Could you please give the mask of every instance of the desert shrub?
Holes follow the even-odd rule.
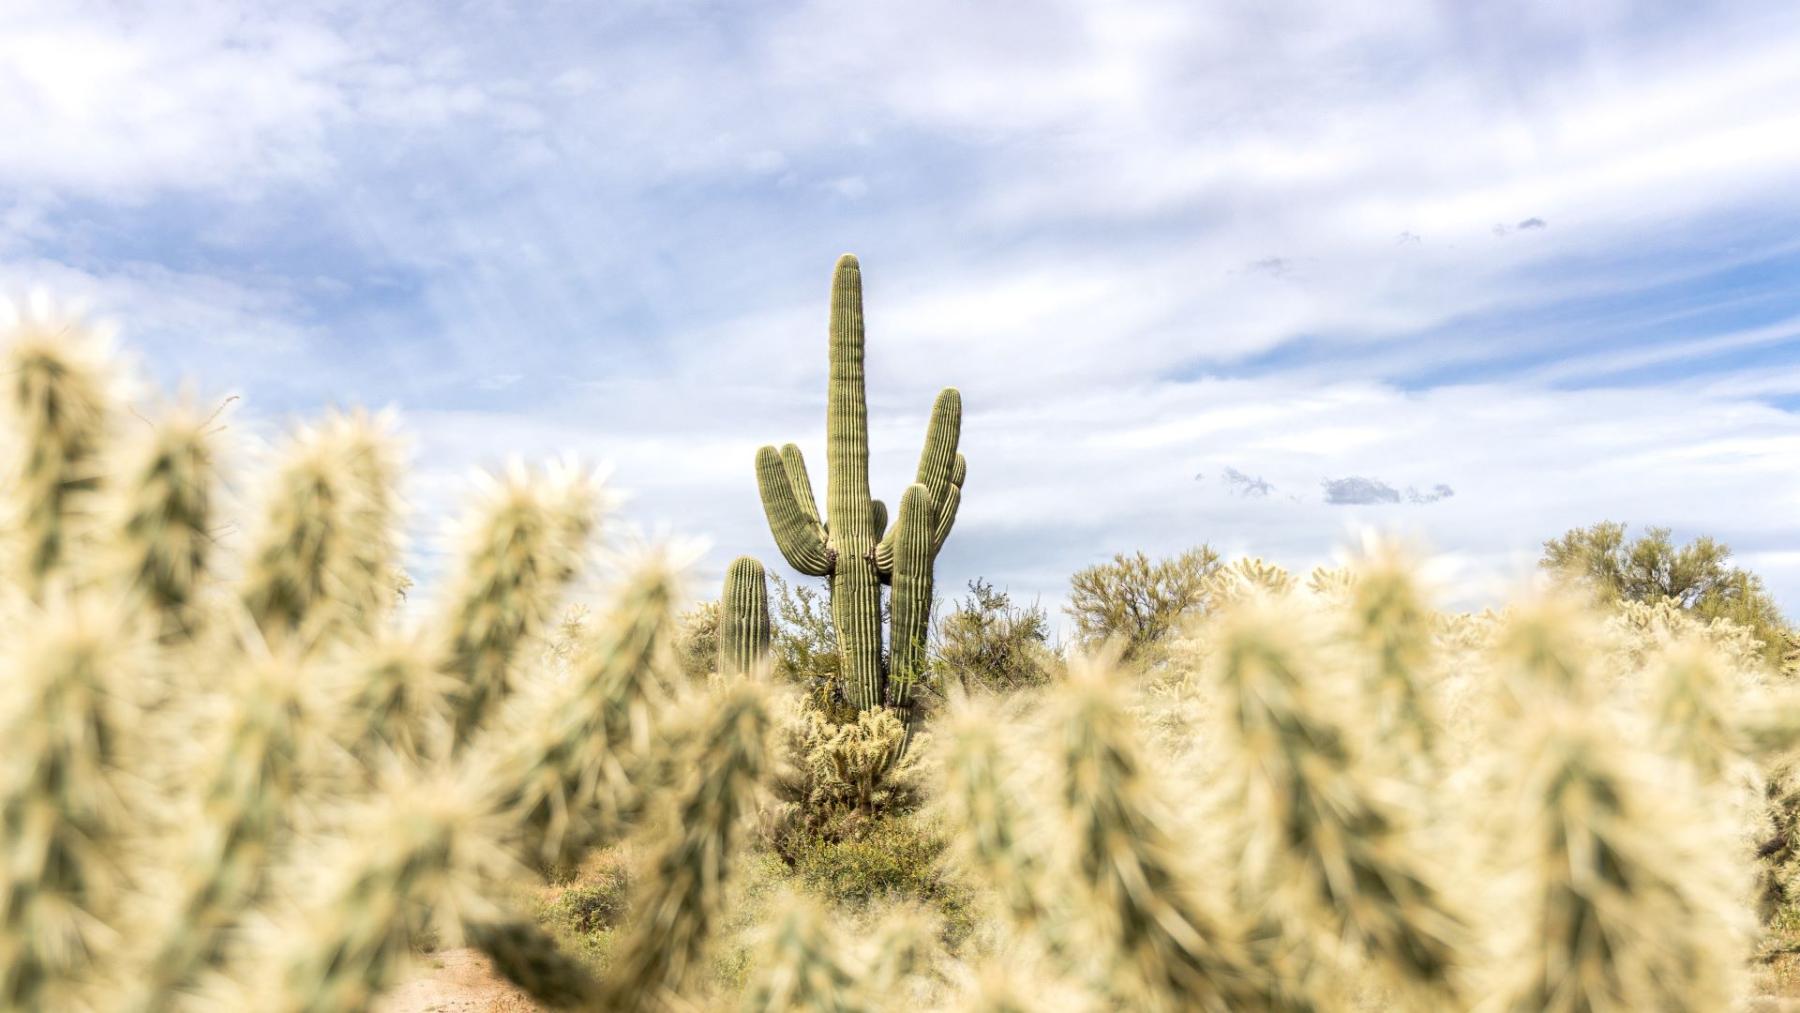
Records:
[[[945,861],[949,838],[917,814],[892,814],[868,817],[850,811],[833,818],[829,824],[792,841],[792,877],[806,892],[851,915],[894,905],[919,907],[932,912],[936,938],[953,951],[970,938],[983,911],[972,887]]]
[[[1540,567],[1582,584],[1604,603],[1668,601],[1704,620],[1725,619],[1750,631],[1762,645],[1763,660],[1778,668],[1796,647],[1796,635],[1758,575],[1732,564],[1730,546],[1703,535],[1684,545],[1676,545],[1668,528],[1651,527],[1635,538],[1628,538],[1626,524],[1602,522],[1587,528],[1578,528],[1545,542]]]
[[[1049,645],[1050,630],[1047,613],[1037,605],[1015,606],[1008,594],[977,578],[969,583],[969,594],[939,620],[933,662],[933,681],[941,686],[1006,691],[1041,685],[1051,678],[1059,660]]]
[[[1070,594],[1065,610],[1074,623],[1077,639],[1089,645],[1117,638],[1129,658],[1168,635],[1186,618],[1204,612],[1208,604],[1208,579],[1221,567],[1221,559],[1211,548],[1202,545],[1172,557],[1152,561],[1142,550],[1130,555],[1116,554],[1110,562],[1088,567],[1072,575]]]
[[[852,812],[839,814],[795,848],[794,873],[804,885],[833,902],[865,902],[876,899],[935,900],[943,891],[937,866],[946,844],[908,816],[865,817]]]

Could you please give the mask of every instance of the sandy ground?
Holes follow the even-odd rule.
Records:
[[[467,948],[441,951],[419,957],[419,971],[414,978],[391,992],[377,1008],[378,1013],[533,1013],[542,1009],[517,989],[496,975],[484,955]]]

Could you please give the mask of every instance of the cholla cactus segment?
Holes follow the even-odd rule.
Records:
[[[548,864],[569,864],[594,845],[617,834],[643,804],[640,787],[649,757],[653,716],[673,677],[674,604],[680,597],[678,578],[667,564],[652,558],[620,589],[611,608],[573,657],[566,680],[549,688],[517,727],[498,727],[481,759],[497,810],[507,813],[527,854]]]
[[[579,569],[594,522],[596,491],[587,475],[560,469],[540,478],[516,463],[500,478],[486,483],[484,501],[467,522],[461,571],[452,586],[441,623],[445,668],[459,683],[453,702],[453,746],[462,747],[512,691],[517,660],[523,645],[553,618],[561,595]]]
[[[222,968],[227,956],[226,941],[248,910],[267,894],[269,870],[283,847],[303,774],[318,764],[310,755],[321,738],[313,680],[292,652],[248,656],[235,670],[225,724],[201,789],[199,817],[182,827],[188,844],[181,855],[175,897],[154,937],[154,951],[134,977],[128,1008],[146,1013],[168,1009],[178,994],[196,989],[204,975]]]
[[[769,525],[784,558],[801,573],[830,577],[832,609],[846,697],[861,710],[905,703],[918,676],[922,624],[929,621],[933,561],[950,531],[959,503],[967,463],[957,451],[962,413],[961,395],[953,388],[942,391],[934,404],[915,483],[924,487],[909,521],[903,504],[899,522],[889,529],[886,506],[870,496],[868,430],[864,367],[865,339],[860,265],[853,255],[840,256],[833,273],[829,332],[830,380],[828,389],[826,514],[820,516],[802,456],[795,445],[762,447],[755,458],[758,483]],[[881,585],[895,583],[892,672],[883,651]],[[911,530],[913,550],[902,571],[897,548],[901,531]]]
[[[390,613],[400,579],[398,529],[400,514],[398,487],[401,454],[392,431],[394,418],[388,413],[372,415],[360,410],[328,419],[327,431],[346,464],[348,498],[344,515],[346,556],[342,562],[338,593],[345,621],[351,632],[367,636]]]
[[[1362,561],[1347,584],[1345,598],[1349,637],[1360,658],[1366,689],[1374,704],[1377,738],[1398,753],[1430,762],[1438,745],[1439,723],[1426,679],[1432,663],[1432,625],[1435,614],[1421,591],[1413,567],[1396,547],[1383,545]]]
[[[810,903],[796,898],[786,901],[765,930],[764,940],[755,963],[755,977],[743,998],[742,1009],[747,1013],[858,1013],[871,1008],[858,985],[854,971],[836,943],[822,913]]]
[[[375,518],[387,513],[382,491],[372,487],[371,443],[376,437],[355,419],[337,418],[318,426],[303,427],[293,434],[264,496],[263,515],[252,543],[243,580],[242,600],[265,637],[273,642],[291,640],[306,645],[331,642],[348,629],[369,628],[372,603],[371,557],[385,557],[386,522]]]
[[[215,537],[217,466],[212,420],[184,406],[124,442],[108,524],[111,531],[112,576],[156,615],[160,635],[171,640],[193,636],[199,617],[197,597],[202,587]]]
[[[450,700],[459,685],[440,668],[433,644],[418,632],[378,632],[331,662],[344,699],[335,736],[371,777],[376,777],[392,758],[418,766],[447,754],[452,716]]]
[[[1552,594],[1532,599],[1510,609],[1496,636],[1495,654],[1504,660],[1514,696],[1528,708],[1540,694],[1548,692],[1566,698],[1585,699],[1596,693],[1595,680],[1586,663],[1597,640],[1586,604],[1575,599]]]
[[[766,666],[770,651],[771,629],[766,577],[762,564],[752,557],[742,556],[733,561],[728,568],[720,603],[719,624],[720,654],[718,668],[721,675],[728,677],[758,673]]]
[[[622,1011],[656,1010],[684,984],[719,922],[724,885],[742,816],[753,805],[757,784],[767,768],[770,709],[763,690],[749,681],[737,680],[709,698],[692,734],[693,748],[672,766],[685,774],[674,786],[675,800],[664,839],[655,848],[646,874],[638,879],[645,886],[632,905],[633,923],[622,948],[613,958],[599,1007]]]
[[[1709,833],[1709,810],[1695,807],[1696,794],[1672,789],[1664,771],[1593,716],[1556,702],[1531,722],[1530,738],[1522,745],[1518,806],[1504,832],[1525,887],[1517,942],[1503,968],[1501,989],[1507,1010],[1606,1013],[1658,1009],[1707,1010],[1731,1006],[1734,972],[1741,963],[1739,906],[1729,862],[1736,849]]]
[[[322,1013],[365,1008],[397,980],[424,927],[436,928],[452,944],[461,936],[461,925],[493,921],[495,913],[484,896],[484,885],[512,874],[512,865],[499,844],[503,824],[486,807],[487,795],[464,774],[399,785],[369,800],[365,817],[353,822],[344,852],[326,865],[332,872],[321,896],[306,903],[296,923],[283,928],[280,977],[271,988],[260,988],[254,1006],[284,1013]]]
[[[144,672],[145,658],[128,622],[112,607],[55,593],[40,613],[28,616],[10,635],[0,679],[7,692],[0,714],[0,822],[4,860],[0,865],[0,1009],[79,1009],[78,991],[101,974],[103,951],[113,942],[107,929],[121,903],[121,848],[130,823],[120,782],[136,763],[117,687]]]
[[[1659,749],[1689,766],[1704,784],[1717,784],[1728,767],[1752,747],[1752,737],[1739,724],[1732,676],[1714,650],[1692,635],[1672,643],[1652,663],[1654,712],[1653,727]]]
[[[1252,596],[1230,608],[1216,629],[1215,678],[1223,692],[1232,766],[1241,782],[1253,875],[1327,936],[1349,939],[1388,973],[1395,985],[1428,1009],[1455,1005],[1465,924],[1448,902],[1436,872],[1410,831],[1407,810],[1384,792],[1319,682],[1324,666],[1307,642],[1315,617]]]
[[[1086,920],[1106,948],[1120,997],[1138,1008],[1222,1010],[1270,1009],[1272,989],[1261,970],[1252,965],[1239,932],[1200,902],[1192,875],[1183,867],[1144,772],[1135,732],[1111,682],[1114,677],[1109,660],[1083,659],[1072,665],[1070,678],[1055,696],[1053,712],[1060,794],[1066,837],[1073,850],[1073,877],[1082,893]]]
[[[1004,724],[965,701],[957,705],[951,717],[943,761],[944,789],[941,795],[950,825],[960,828],[956,841],[963,858],[995,890],[1015,920],[1025,928],[1039,927],[1045,915],[1044,857],[1027,828],[997,731]]]
[[[9,573],[29,597],[40,600],[53,576],[83,555],[83,543],[93,538],[97,512],[96,493],[102,482],[102,459],[115,424],[117,409],[116,381],[107,359],[106,341],[78,321],[58,319],[45,306],[12,330],[1,372],[5,377],[6,482],[13,490],[3,528],[9,532]]]

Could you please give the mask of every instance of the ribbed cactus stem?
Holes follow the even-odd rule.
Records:
[[[957,451],[963,406],[955,388],[943,390],[935,401],[913,491],[909,489],[891,529],[887,505],[870,497],[867,405],[865,387],[865,337],[860,267],[854,255],[840,257],[834,271],[830,313],[826,517],[820,517],[802,455],[795,445],[761,447],[755,460],[758,484],[771,531],[784,558],[801,573],[830,577],[832,614],[841,656],[842,692],[861,711],[885,705],[905,707],[923,670],[933,591],[932,565],[954,522],[967,463]],[[890,641],[892,658],[884,658],[881,585],[895,584]]]
[[[880,577],[874,562],[873,508],[868,479],[869,451],[864,369],[865,339],[860,268],[856,258],[847,254],[838,260],[834,274],[830,321],[830,375],[827,422],[828,490],[827,503],[830,543],[837,553],[832,578],[832,612],[843,662],[844,689],[852,704],[864,711],[884,704],[884,683]]]
[[[932,552],[936,524],[929,491],[925,485],[916,483],[908,488],[902,502],[896,527],[895,564],[893,569],[891,682],[889,695],[894,706],[903,708],[909,705],[913,689],[924,673],[932,596]]]
[[[724,675],[743,675],[756,672],[764,663],[770,651],[770,614],[765,571],[761,563],[753,557],[742,556],[732,562],[727,571],[721,602],[719,639],[720,643],[719,671]]]

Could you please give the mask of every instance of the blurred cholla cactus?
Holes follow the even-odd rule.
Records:
[[[398,474],[391,442],[375,420],[361,414],[332,417],[322,424],[298,429],[280,457],[274,481],[265,492],[262,521],[252,539],[242,592],[245,608],[271,642],[292,639],[303,645],[332,644],[352,633],[368,634],[384,614],[393,597],[396,517],[392,485]]]
[[[126,695],[132,682],[147,671],[146,647],[125,615],[93,597],[71,597],[58,591],[8,633],[0,679],[7,700],[0,717],[0,822],[4,863],[0,868],[0,1009],[77,1009],[91,998],[83,992],[103,977],[117,940],[111,931],[126,895],[126,844],[132,833],[129,780],[145,758],[133,752],[132,705]]]
[[[157,616],[158,633],[167,638],[193,637],[202,610],[198,601],[215,538],[217,470],[218,466],[213,419],[183,405],[149,426],[130,428],[118,451],[119,465],[111,471],[122,483],[106,525],[118,534],[111,542],[110,577],[145,599],[144,606]]]
[[[111,345],[104,335],[75,318],[60,315],[43,294],[37,294],[23,318],[14,303],[0,298],[0,332],[12,331],[4,359],[5,395],[6,487],[17,491],[5,502],[9,582],[30,599],[42,600],[46,586],[60,570],[66,580],[83,580],[94,575],[79,572],[82,563],[94,564],[93,541],[101,510],[96,494],[102,479],[105,452],[116,426],[121,400],[118,377],[108,360]]]
[[[1324,625],[1291,601],[1250,595],[1229,608],[1216,627],[1215,681],[1220,686],[1232,773],[1241,789],[1247,867],[1253,887],[1271,897],[1301,925],[1319,926],[1328,938],[1344,939],[1384,971],[1395,989],[1421,1009],[1455,1006],[1466,926],[1446,898],[1438,871],[1413,833],[1410,806],[1370,766],[1353,728],[1345,726],[1345,708],[1326,683],[1331,673],[1315,631]],[[1367,622],[1370,608],[1384,608],[1395,592],[1378,582],[1400,578],[1376,572],[1354,600],[1358,620]],[[1417,635],[1391,615],[1371,647],[1378,668],[1392,664],[1393,640]]]
[[[1525,909],[1496,987],[1514,1010],[1723,1009],[1730,1003],[1742,936],[1741,886],[1731,868],[1731,846],[1700,795],[1670,771],[1670,759],[1634,742],[1596,712],[1595,657],[1588,634],[1596,626],[1581,607],[1552,597],[1521,608],[1500,639],[1500,655],[1534,691],[1522,713],[1516,770],[1508,778],[1517,786],[1508,824],[1494,828],[1523,893],[1514,900]]]
[[[593,529],[597,492],[589,475],[560,464],[540,479],[515,460],[500,478],[480,477],[483,488],[480,502],[464,520],[461,535],[464,546],[462,569],[453,582],[438,625],[445,668],[458,682],[452,698],[452,746],[460,749],[513,691],[521,648],[549,622],[566,588],[581,566],[587,541]]]
[[[1152,788],[1134,730],[1117,692],[1117,673],[1109,659],[1079,660],[1051,702],[1050,730],[1055,746],[1056,781],[1070,862],[1069,879],[1081,893],[1086,925],[1106,954],[1113,988],[1122,1000],[1138,1008],[1224,1010],[1269,1008],[1276,985],[1252,960],[1241,929],[1201,899],[1198,877],[1186,865]]]

